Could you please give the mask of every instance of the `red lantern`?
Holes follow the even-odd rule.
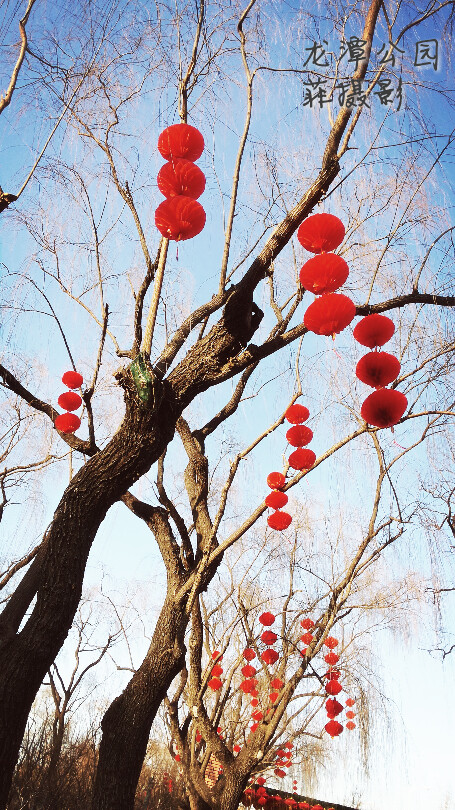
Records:
[[[327,712],[335,717],[343,711],[343,705],[333,698],[329,698],[325,704]]]
[[[329,336],[340,332],[348,326],[354,318],[356,311],[355,305],[351,299],[343,294],[335,293],[321,296],[314,301],[307,309],[304,316],[304,324],[308,330],[320,335],[324,335]]]
[[[313,257],[304,264],[300,271],[300,282],[305,289],[317,295],[334,292],[345,283],[349,274],[349,269],[347,264],[342,257],[332,253],[325,253]]]
[[[407,407],[407,399],[404,394],[394,389],[389,389],[383,388],[375,391],[367,397],[362,406],[361,411],[361,415],[365,421],[374,426],[381,428],[385,428],[392,427],[399,422]]]
[[[339,659],[339,657],[336,653],[332,652],[328,652],[324,658],[325,662],[330,665],[333,665],[337,663]]]
[[[346,712],[346,717],[351,720],[356,716],[354,712],[351,710],[350,710]]]
[[[274,770],[274,773],[277,777],[282,778],[286,776],[286,772],[278,768]]]
[[[213,660],[219,659],[220,662],[222,659],[221,653],[219,651],[215,650],[212,654],[211,657]]]
[[[259,721],[263,719],[263,714],[260,710],[256,711],[252,714],[252,718],[259,722]]]
[[[288,429],[286,433],[286,438],[289,443],[290,444],[295,447],[301,447],[307,444],[312,440],[313,436],[313,432],[308,426],[299,424]]]
[[[57,430],[62,433],[67,434],[73,433],[80,427],[81,421],[78,416],[72,413],[64,413],[57,416],[54,423]]]
[[[248,664],[243,667],[242,666],[241,672],[244,677],[247,678],[253,677],[256,673],[256,668]]]
[[[261,641],[268,646],[273,645],[277,640],[277,635],[273,632],[269,630],[265,630],[261,635]]]
[[[208,682],[208,686],[214,691],[218,691],[221,688],[222,684],[221,680],[217,677],[213,677],[215,678],[211,678]]]
[[[75,393],[71,391],[67,391],[60,395],[58,399],[58,403],[60,407],[68,411],[75,411],[80,407],[82,403],[82,399],[79,394]]]
[[[325,677],[329,680],[333,680],[331,679],[337,680],[339,679],[341,674],[340,670],[334,669],[330,669],[325,675]]]
[[[355,327],[353,331],[353,336],[357,342],[372,349],[383,345],[390,340],[394,333],[395,329],[393,321],[389,318],[380,314],[374,313],[363,318]]]
[[[241,746],[237,744],[233,746],[233,752],[235,753],[239,753],[241,749]]]
[[[301,636],[301,640],[305,645],[309,645],[314,640],[314,636],[309,632],[306,632]]]
[[[343,726],[337,720],[332,719],[325,725],[325,729],[332,738],[341,734],[343,730]]]
[[[346,701],[346,705],[350,707],[354,706],[355,704],[355,700],[351,698],[348,698]]]
[[[275,615],[270,612],[263,612],[259,617],[259,621],[263,626],[267,626],[270,627],[275,621]]]
[[[158,174],[157,179],[158,188],[163,195],[167,198],[175,196],[185,196],[194,199],[198,199],[204,191],[206,182],[203,172],[192,161],[181,159],[177,159],[163,165]]]
[[[204,227],[206,221],[206,217],[204,209],[197,201],[185,196],[174,196],[163,201],[156,210],[155,215],[155,222],[156,226],[162,235],[169,239],[177,241],[183,241],[194,237],[200,233]]]
[[[401,366],[399,361],[395,356],[385,352],[373,352],[368,353],[361,358],[357,364],[356,369],[356,376],[364,383],[374,388],[381,388],[393,382],[398,376]]]
[[[258,777],[256,781],[260,786],[262,786],[266,783],[266,779],[263,777]]]
[[[253,660],[256,656],[256,652],[252,649],[250,648],[246,648],[243,653],[243,657],[248,661],[249,661]]]
[[[66,371],[62,377],[62,381],[68,388],[73,389],[80,388],[83,382],[83,376],[77,372],[73,371]]]
[[[275,679],[271,680],[271,687],[275,689],[280,689],[284,686],[284,682],[279,678],[273,678]]]
[[[325,639],[324,644],[325,646],[332,650],[337,646],[339,642],[336,638],[329,636]]]
[[[292,424],[301,424],[309,418],[310,413],[307,407],[302,405],[298,403],[295,403],[288,408],[285,415],[286,420]]]
[[[267,484],[271,489],[275,489],[279,490],[283,488],[285,484],[285,478],[283,474],[279,472],[271,472],[267,477]]]
[[[310,810],[310,806],[307,802],[303,801],[305,802],[299,802],[298,806],[299,808],[299,810]]]
[[[246,694],[251,693],[254,689],[257,683],[257,679],[252,678],[251,679],[243,680],[240,685],[240,689]]]
[[[216,664],[212,669],[211,673],[213,677],[214,676],[220,676],[223,672],[223,668],[218,664]]]
[[[289,527],[292,521],[291,514],[278,510],[273,513],[267,517],[267,522],[270,528],[280,531],[282,531]]]
[[[250,728],[250,730],[253,734],[256,731],[259,725],[259,723],[254,723]]]
[[[346,726],[349,730],[353,730],[356,726],[356,724],[351,720],[350,720],[346,723]]]
[[[196,128],[185,123],[179,123],[168,127],[159,135],[158,142],[158,149],[162,156],[167,160],[174,158],[183,158],[192,161],[197,160],[201,155],[204,148],[204,140],[202,135]]]
[[[254,707],[258,706],[259,704],[259,702],[257,698],[253,698],[251,701],[251,706]]]
[[[338,694],[342,691],[342,687],[340,683],[338,681],[334,680],[330,680],[326,683],[325,688],[327,693],[332,696],[336,696]]]
[[[271,493],[269,493],[265,499],[265,502],[267,506],[273,509],[279,509],[283,506],[285,506],[288,501],[288,496],[284,493],[274,489]]]
[[[299,471],[308,470],[314,465],[316,459],[316,455],[312,449],[300,447],[298,449],[291,453],[288,460],[291,468]]]
[[[311,618],[307,617],[308,618],[303,619],[300,623],[302,627],[303,628],[307,630],[311,629],[314,625],[315,624],[313,620]]]
[[[330,214],[322,213],[313,215],[304,220],[300,226],[297,233],[297,237],[301,245],[310,252],[317,254],[324,252],[331,251],[337,248],[343,240],[345,235],[345,229],[343,224],[339,218]]]
[[[275,650],[269,648],[262,652],[261,659],[268,665],[274,664],[279,658],[279,653]]]

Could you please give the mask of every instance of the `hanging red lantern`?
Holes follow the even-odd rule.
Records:
[[[350,730],[351,730],[355,729],[356,725],[352,720],[350,720],[346,723],[346,727]]]
[[[215,678],[211,678],[208,682],[208,686],[214,691],[218,691],[221,688],[222,684],[221,680],[217,677],[213,677]]]
[[[311,469],[315,462],[316,458],[316,454],[309,448],[300,447],[291,453],[288,460],[291,468],[299,471]]]
[[[330,665],[333,665],[337,663],[339,659],[339,657],[336,653],[332,652],[328,652],[324,657],[325,662]]]
[[[212,669],[211,674],[216,677],[220,676],[223,672],[223,668],[218,664],[216,664]]]
[[[324,644],[325,646],[332,650],[337,646],[339,642],[336,638],[329,636],[325,639]]]
[[[372,349],[383,345],[390,340],[394,333],[395,329],[393,321],[386,316],[375,313],[365,317],[355,325],[353,332],[354,339],[362,345],[366,346]]]
[[[58,401],[59,406],[67,411],[75,411],[80,407],[82,403],[82,399],[79,394],[73,392],[73,391],[69,391],[63,393],[59,396]]]
[[[257,729],[259,727],[259,723],[254,723],[250,728],[251,733],[254,733]]]
[[[258,722],[262,720],[263,718],[263,713],[259,710],[257,711],[256,711],[252,714],[252,718]]]
[[[273,632],[269,630],[265,630],[261,635],[261,641],[268,646],[273,645],[277,640],[277,635]]]
[[[329,669],[329,670],[325,675],[325,677],[329,680],[333,680],[331,679],[337,680],[340,678],[341,674],[340,670],[334,669]]]
[[[201,133],[194,127],[185,123],[179,123],[168,127],[159,135],[158,142],[158,149],[163,158],[167,160],[174,158],[183,158],[192,161],[197,160],[202,154],[204,147],[204,139]]]
[[[310,810],[310,806],[307,802],[303,801],[305,802],[299,802],[298,806],[299,808],[299,810]]]
[[[356,716],[355,713],[351,710],[350,710],[346,712],[346,716],[348,719],[352,719]]]
[[[219,659],[220,662],[222,659],[221,653],[217,650],[216,650],[212,652],[211,657],[214,660]]]
[[[309,418],[310,413],[307,407],[302,405],[298,403],[295,403],[286,410],[285,415],[286,420],[292,424],[301,424]]]
[[[251,706],[254,707],[258,706],[259,704],[259,700],[257,698],[253,698],[251,701]]]
[[[54,423],[57,430],[62,433],[67,434],[73,433],[80,427],[81,421],[77,415],[72,413],[64,413],[57,416]]]
[[[288,513],[278,510],[273,513],[267,517],[267,522],[270,528],[275,530],[282,531],[289,527],[292,521],[292,516]]]
[[[370,386],[377,389],[385,386],[394,381],[398,376],[401,366],[399,361],[395,356],[385,352],[377,352],[373,351],[366,354],[358,361],[356,368],[356,375],[361,381]]]
[[[336,292],[335,291],[344,284],[349,275],[349,269],[347,264],[342,257],[332,253],[325,253],[313,257],[304,264],[300,271],[300,282],[305,289],[317,295]]]
[[[202,206],[197,201],[185,196],[174,196],[163,201],[156,210],[155,215],[155,225],[163,236],[171,240],[179,241],[183,241],[194,237],[200,233],[204,227],[206,220],[205,212]]]
[[[325,213],[312,215],[303,221],[297,232],[297,237],[301,245],[308,251],[317,254],[324,252],[331,251],[337,248],[343,240],[345,235],[345,229],[343,224],[339,218],[333,215]]]
[[[314,621],[311,618],[307,617],[300,621],[300,623],[302,628],[306,629],[307,630],[311,629],[315,625]]]
[[[237,744],[233,746],[233,752],[235,753],[239,753],[241,749],[241,746]]]
[[[343,707],[341,703],[340,703],[334,698],[330,698],[326,701],[325,705],[327,712],[335,717],[343,711]]]
[[[334,293],[321,296],[314,301],[307,309],[304,316],[304,324],[308,330],[320,335],[333,335],[342,331],[349,325],[355,316],[356,310],[355,305],[351,299],[343,294]]]
[[[267,626],[270,627],[275,621],[275,615],[270,612],[263,612],[259,617],[259,621],[263,626]]]
[[[355,700],[351,698],[348,698],[346,701],[346,705],[350,707],[354,706],[355,704]]]
[[[342,687],[340,683],[335,680],[331,680],[326,683],[325,688],[327,693],[332,696],[336,696],[338,694],[342,691]]]
[[[66,371],[62,377],[62,381],[68,388],[73,389],[80,388],[83,382],[83,376],[77,372],[73,371]]]
[[[278,490],[274,490],[270,493],[269,493],[265,499],[265,502],[267,506],[273,509],[279,509],[283,506],[285,506],[288,501],[288,496],[284,493]]]
[[[243,667],[242,666],[241,672],[244,677],[247,678],[253,677],[256,673],[256,668],[248,664]]]
[[[279,654],[276,650],[269,648],[262,652],[261,658],[267,665],[271,665],[275,663],[279,658]]]
[[[292,750],[294,746],[293,742],[289,740],[289,741],[286,742],[283,747],[289,750]]]
[[[285,755],[285,751],[281,748],[277,750],[276,755],[277,757],[281,758]]]
[[[243,657],[248,661],[249,661],[253,660],[256,656],[256,652],[252,649],[250,648],[246,648],[243,653]]]
[[[274,773],[277,777],[282,778],[286,776],[286,772],[283,770],[278,768],[274,770]]]
[[[246,694],[247,694],[251,693],[254,689],[257,683],[257,680],[253,678],[249,679],[247,679],[242,681],[240,685],[240,689]]]
[[[332,738],[338,736],[342,733],[343,729],[343,725],[336,720],[332,719],[325,725],[325,729]]]
[[[271,489],[275,489],[280,490],[284,487],[285,483],[285,478],[283,474],[279,472],[271,472],[267,477],[267,484]]]
[[[361,411],[361,416],[367,423],[380,428],[387,428],[392,427],[398,423],[406,410],[407,406],[407,398],[399,390],[382,388],[375,391],[367,397],[362,406]]]
[[[313,432],[307,425],[297,424],[287,430],[286,434],[286,438],[289,444],[295,447],[301,447],[307,444],[312,440],[313,436]]]
[[[160,170],[157,177],[157,184],[160,191],[166,198],[177,196],[185,196],[194,199],[198,199],[204,191],[206,182],[204,174],[199,167],[189,160],[181,159],[177,159],[163,165]]]
[[[279,678],[275,678],[271,680],[271,687],[275,689],[280,689],[284,686],[284,682]]]
[[[256,781],[260,786],[262,786],[266,783],[266,779],[263,777],[258,777]]]
[[[301,640],[305,645],[309,645],[314,640],[314,636],[309,632],[306,632],[301,636]]]

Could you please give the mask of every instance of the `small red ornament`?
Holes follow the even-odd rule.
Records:
[[[342,691],[342,687],[340,683],[338,681],[334,680],[330,680],[326,683],[325,688],[327,693],[332,696],[336,696],[338,694]]]
[[[77,372],[73,371],[66,371],[62,377],[62,381],[68,388],[73,389],[80,388],[83,382],[83,376]]]
[[[332,650],[337,646],[338,646],[338,640],[333,637],[329,636],[325,639],[324,644],[325,646]]]
[[[277,777],[282,778],[286,776],[286,772],[283,770],[278,768],[274,770],[274,773]]]
[[[291,453],[288,460],[291,468],[299,471],[311,469],[315,462],[316,458],[316,454],[309,448],[300,447]]]
[[[233,752],[235,753],[239,753],[241,749],[241,746],[237,744],[233,746]]]
[[[222,657],[220,652],[216,650],[212,652],[211,657],[214,660],[218,659],[220,662],[222,659]]]
[[[63,393],[59,396],[58,401],[59,406],[67,411],[75,411],[80,407],[82,403],[82,399],[79,394],[73,392],[73,391],[69,391]]]
[[[376,389],[383,387],[391,383],[397,378],[401,368],[400,362],[395,356],[385,352],[377,352],[373,351],[368,353],[361,358],[357,364],[356,369],[356,376],[364,383]]]
[[[273,513],[267,517],[267,522],[270,528],[275,530],[282,531],[289,527],[292,522],[292,516],[288,513],[278,510]]]
[[[183,159],[177,159],[163,165],[160,170],[157,177],[157,184],[160,191],[166,198],[177,196],[185,196],[194,199],[198,199],[204,191],[206,183],[204,174],[193,162]]]
[[[270,692],[269,698],[271,702],[271,703],[275,703],[277,700],[279,696],[279,693],[275,691],[271,693]]]
[[[223,669],[219,664],[215,664],[213,667],[211,672],[212,676],[218,677],[219,676],[223,673]]]
[[[255,679],[247,679],[242,681],[240,685],[240,689],[246,694],[251,693],[252,690],[254,690],[256,684],[254,683]]]
[[[308,617],[303,619],[300,623],[303,629],[310,630],[313,626],[314,628],[314,621],[310,618]]]
[[[269,493],[265,499],[265,502],[267,506],[273,509],[279,509],[287,504],[288,500],[288,496],[284,493],[277,490],[273,490],[273,491]]]
[[[206,220],[206,215],[204,209],[197,201],[185,196],[174,196],[163,201],[156,210],[155,215],[155,225],[163,236],[171,240],[182,241],[193,238],[203,230]]]
[[[348,698],[346,701],[346,705],[350,707],[354,706],[355,704],[355,700],[352,698]]]
[[[256,656],[256,652],[252,649],[250,648],[246,648],[243,653],[243,657],[248,661],[249,661],[253,660]]]
[[[314,640],[314,636],[309,632],[306,632],[301,636],[301,640],[305,645],[309,645]]]
[[[295,447],[301,447],[307,444],[312,440],[313,436],[313,432],[308,426],[299,424],[288,429],[286,433],[286,438],[289,444]]]
[[[380,428],[387,428],[392,427],[399,422],[406,410],[407,406],[407,398],[399,390],[382,388],[375,391],[367,397],[362,406],[361,411],[361,416],[367,423]]]
[[[327,712],[335,717],[343,711],[343,707],[341,703],[340,703],[334,698],[329,698],[325,704]]]
[[[346,717],[351,720],[356,716],[354,712],[351,710],[350,710],[346,712]]]
[[[263,777],[258,777],[256,781],[260,786],[262,786],[266,783],[266,779]]]
[[[248,664],[243,667],[242,666],[241,672],[244,677],[247,678],[253,677],[256,673],[256,668]]]
[[[58,431],[62,433],[67,434],[73,433],[80,427],[81,421],[78,416],[72,413],[64,413],[58,415],[55,420],[55,426]]]
[[[356,308],[352,300],[347,296],[337,293],[320,296],[307,309],[304,316],[304,324],[308,330],[316,334],[329,336],[343,331],[351,322],[355,316]]]
[[[332,652],[328,652],[324,657],[325,662],[330,665],[333,665],[337,663],[339,659],[339,657],[336,653]]]
[[[268,665],[274,664],[279,658],[279,653],[275,650],[269,648],[262,652],[261,659]]]
[[[295,403],[288,408],[285,414],[286,420],[292,424],[301,424],[309,418],[310,413],[307,407],[302,405],[298,403]]]
[[[283,488],[285,484],[285,478],[283,474],[279,472],[271,472],[267,477],[267,484],[271,489],[275,489],[279,490]]]
[[[342,257],[332,253],[324,253],[313,257],[304,264],[300,271],[300,282],[305,289],[317,295],[336,292],[335,291],[344,284],[348,277],[349,273],[348,265]]]
[[[255,711],[252,715],[253,719],[257,721],[258,722],[263,719],[263,713],[259,710],[257,711]]]
[[[253,698],[251,701],[251,706],[254,707],[258,706],[259,704],[259,702],[257,698]]]
[[[208,686],[214,691],[218,691],[221,688],[222,684],[221,680],[217,677],[213,677],[215,678],[211,678],[208,682]]]
[[[332,738],[342,733],[343,729],[343,725],[336,720],[332,719],[325,725],[325,729]]]
[[[270,627],[275,621],[275,615],[270,612],[263,612],[259,617],[259,621],[263,626],[267,626]]]
[[[345,235],[345,229],[343,224],[339,218],[333,215],[325,213],[313,215],[304,220],[300,226],[297,233],[297,237],[301,245],[310,252],[317,254],[324,252],[331,251],[337,248],[343,240]]]
[[[204,140],[202,134],[194,127],[185,123],[179,123],[168,127],[159,135],[158,142],[158,149],[161,155],[167,160],[174,158],[183,158],[192,161],[197,160],[202,154],[204,147]]]
[[[346,723],[346,726],[349,730],[353,730],[356,726],[356,724],[351,720],[350,720]]]
[[[268,646],[273,645],[277,640],[277,635],[273,632],[269,630],[265,630],[261,635],[261,641]]]
[[[353,332],[354,339],[362,345],[366,346],[372,349],[383,345],[390,340],[394,333],[395,329],[393,321],[386,316],[375,313],[365,317],[355,325]]]
[[[275,678],[271,680],[271,687],[275,689],[280,689],[284,686],[284,682],[279,678]]]

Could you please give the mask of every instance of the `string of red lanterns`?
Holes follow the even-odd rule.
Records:
[[[81,421],[79,417],[72,412],[81,407],[82,403],[82,399],[80,395],[74,392],[74,390],[70,390],[61,394],[58,399],[58,403],[60,407],[64,408],[66,412],[57,416],[54,423],[57,430],[65,434],[70,434],[75,432],[80,427]],[[75,371],[66,371],[62,377],[62,382],[70,389],[80,388],[83,382],[83,376]]]
[[[385,388],[397,378],[401,368],[398,358],[386,352],[378,352],[377,349],[389,341],[394,334],[395,328],[392,319],[376,313],[365,317],[354,328],[353,335],[356,341],[373,350],[362,357],[357,364],[356,371],[356,376],[363,382],[376,390],[364,400],[361,410],[361,415],[365,421],[376,427],[387,428],[392,427],[399,422],[407,407],[407,399],[403,393],[395,389]]]
[[[168,161],[159,171],[157,181],[159,190],[166,198],[157,208],[155,214],[155,224],[162,235],[169,240],[181,241],[193,238],[201,232],[206,222],[206,216],[203,206],[196,201],[205,189],[205,175],[194,163],[202,154],[204,147],[204,140],[202,135],[196,128],[184,123],[168,126],[160,135],[158,141],[158,149],[163,157]]]

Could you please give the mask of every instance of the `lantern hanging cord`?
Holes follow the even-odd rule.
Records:
[[[153,293],[143,338],[141,350],[144,355],[150,357],[153,336],[162,284],[163,280],[169,242],[169,239],[163,238],[162,240],[158,266],[154,284]]]

